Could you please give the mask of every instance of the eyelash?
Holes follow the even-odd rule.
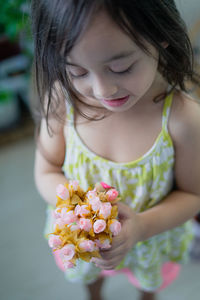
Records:
[[[116,72],[112,71],[112,73],[114,73],[118,75],[123,75],[124,74],[131,73],[133,65],[133,64],[125,70],[120,72]]]
[[[120,75],[118,76],[123,75],[130,74],[132,70],[134,64],[133,64],[125,70],[123,71],[117,72],[110,70],[110,71],[116,75]],[[87,74],[88,73],[86,73],[82,75],[74,75],[70,72],[69,72],[71,77],[75,79],[77,79],[85,77]]]

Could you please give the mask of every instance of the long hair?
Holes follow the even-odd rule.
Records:
[[[143,50],[148,52],[141,37],[145,39],[157,49],[159,53],[159,70],[162,75],[171,86],[171,90],[177,87],[187,92],[186,83],[188,81],[198,84],[199,80],[193,69],[193,52],[185,24],[180,15],[173,0],[144,0],[140,1],[136,0],[32,0],[32,27],[35,50],[35,54],[33,68],[33,76],[35,84],[37,98],[40,105],[40,110],[48,121],[49,114],[56,114],[57,108],[60,104],[61,98],[55,96],[55,82],[59,85],[64,97],[78,110],[75,104],[79,98],[71,85],[66,70],[66,63],[65,59],[73,47],[75,43],[85,31],[91,19],[103,8],[119,27]],[[166,48],[162,47],[161,42],[166,42],[169,46]],[[78,111],[87,118],[90,118],[81,111]],[[47,103],[44,103],[45,95],[47,95]]]

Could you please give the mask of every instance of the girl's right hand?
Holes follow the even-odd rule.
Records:
[[[91,260],[99,267],[106,270],[111,270],[117,267],[125,256],[130,250],[140,239],[140,228],[139,216],[129,207],[120,201],[118,204],[117,202],[118,208],[118,213],[119,221],[121,222],[122,228],[121,232],[115,237],[113,237],[112,246],[109,250],[102,251],[100,252],[102,259],[93,258],[95,259]]]

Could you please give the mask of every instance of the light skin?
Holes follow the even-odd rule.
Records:
[[[98,14],[86,31],[74,47],[67,58],[67,69],[73,85],[82,100],[89,104],[104,108],[105,112],[112,112],[109,116],[99,122],[85,121],[79,114],[75,114],[77,132],[82,140],[90,150],[102,157],[115,162],[122,163],[129,162],[137,159],[143,155],[150,149],[161,130],[163,100],[157,103],[153,102],[153,97],[167,90],[167,84],[158,71],[158,53],[151,45],[145,42],[152,55],[146,54],[103,12]],[[95,259],[95,263],[103,269],[109,270],[115,268],[127,253],[138,241],[142,241],[179,225],[191,218],[200,211],[200,187],[199,183],[200,169],[200,108],[198,104],[183,93],[176,91],[173,100],[168,127],[174,146],[176,157],[174,172],[176,183],[176,190],[171,192],[163,201],[154,207],[142,213],[136,213],[126,205],[122,203],[118,204],[120,220],[122,224],[122,231],[118,236],[114,237],[111,249],[101,252],[102,259]],[[67,121],[65,126],[56,120],[51,119],[50,124],[54,131],[53,137],[49,136],[44,119],[41,126],[40,138],[44,151],[36,150],[35,171],[35,177],[37,186],[43,198],[52,205],[56,204],[55,190],[58,183],[65,183],[66,179],[61,169],[65,156],[65,145],[67,137]],[[103,99],[111,100],[129,95],[127,103],[119,107],[111,107],[103,102]],[[141,299],[153,299],[151,295],[144,293]],[[65,113],[64,107],[60,107],[60,113]],[[121,55],[120,59],[115,57]]]

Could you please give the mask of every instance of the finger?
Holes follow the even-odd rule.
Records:
[[[111,251],[112,251],[117,248],[122,247],[125,243],[125,241],[120,238],[117,239],[112,242],[112,246],[108,251],[104,251],[107,252],[107,253]]]
[[[103,259],[104,260],[109,260],[115,257],[117,257],[123,254],[124,252],[125,254],[125,249],[124,245],[122,245],[116,248],[114,248],[112,249],[111,247],[110,251],[102,251],[100,252],[101,256]]]
[[[117,256],[109,258],[110,259],[102,259],[96,258],[92,259],[92,262],[99,267],[103,268],[113,266],[115,263],[117,266],[120,262],[122,258],[121,259],[121,255],[117,255]]]
[[[119,265],[122,259],[121,257],[115,257],[115,258],[108,260],[105,261],[99,266],[103,269],[107,269],[105,270],[113,269]]]
[[[117,266],[118,265],[110,265],[108,266],[107,264],[107,266],[100,268],[103,270],[109,271],[110,269],[110,271],[115,269]]]
[[[99,265],[103,265],[105,263],[104,259],[92,258],[91,261],[92,262],[96,265],[99,266]]]
[[[106,260],[98,261],[96,264],[96,266],[100,268],[105,270],[109,270],[114,269],[118,264],[119,266],[119,264],[121,260],[120,258],[116,258],[111,260]]]
[[[116,204],[118,207],[118,214],[119,218],[120,218],[122,219],[127,217],[128,215],[129,217],[130,212],[130,208],[125,204],[121,202],[119,202]]]
[[[108,250],[111,250],[113,248],[119,247],[124,244],[126,243],[127,239],[127,230],[126,221],[124,221],[124,223],[120,232],[118,235],[113,237],[112,242],[112,247]]]

